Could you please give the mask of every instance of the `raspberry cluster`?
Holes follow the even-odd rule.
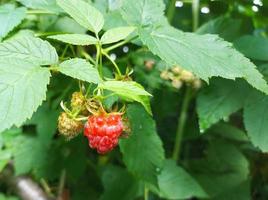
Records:
[[[84,135],[88,138],[90,147],[97,150],[98,153],[103,154],[104,154],[112,150],[118,144],[118,140],[121,135],[123,131],[123,124],[122,119],[120,114],[116,113],[110,113],[108,114],[103,114],[90,116],[87,121],[84,128]]]
[[[201,80],[194,75],[194,74],[189,71],[183,69],[179,66],[175,66],[170,69],[163,71],[162,71],[161,75],[160,75],[162,79],[166,80],[171,81],[171,84],[174,88],[179,89],[184,85],[182,84],[186,84],[190,86],[194,89],[199,89],[201,86]]]

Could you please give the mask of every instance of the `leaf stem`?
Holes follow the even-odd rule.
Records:
[[[99,61],[100,63],[101,52],[101,48],[99,42],[96,46],[97,52],[96,56],[96,60],[95,65],[99,72],[101,78],[103,78],[102,66],[100,66]]]
[[[192,91],[190,87],[187,87],[185,92],[182,104],[181,112],[178,121],[178,125],[176,133],[175,143],[173,151],[172,159],[176,161],[179,159],[181,149],[181,145],[184,131],[186,119],[187,119],[187,113],[192,94]]]
[[[129,43],[129,42],[134,40],[138,38],[138,36],[135,36],[135,37],[125,40],[115,44],[116,45],[113,45],[103,50],[108,53],[108,52],[117,48],[127,43]]]
[[[167,18],[170,24],[171,24],[174,16],[176,7],[175,6],[176,0],[171,0],[169,3],[167,10]]]
[[[116,65],[116,61],[115,63],[114,60],[108,55],[106,51],[103,50],[102,52],[104,56],[105,56],[111,61],[115,68],[119,76],[122,76],[122,74],[117,64]]]
[[[193,27],[192,28],[194,33],[196,31],[199,25],[199,8],[200,4],[199,0],[192,0],[192,13],[193,23]]]

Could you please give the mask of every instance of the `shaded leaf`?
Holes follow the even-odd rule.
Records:
[[[222,119],[226,119],[233,113],[237,111],[243,107],[245,101],[249,94],[249,89],[248,85],[241,81],[234,81],[222,79],[216,79],[211,81],[210,85],[202,90],[199,94],[197,100],[197,110],[199,118],[199,123],[201,131],[202,132],[217,122]]]
[[[200,197],[204,198],[208,196],[206,193],[195,179],[189,174],[181,167],[180,166],[176,166],[175,162],[171,160],[166,160],[163,168],[160,175],[158,177],[159,188],[161,197],[169,199],[188,199],[194,197]]]
[[[264,61],[268,61],[268,39],[260,36],[256,36],[246,35],[234,41],[234,46],[241,52],[246,56],[252,59],[260,60]]]
[[[120,142],[120,148],[123,155],[123,159],[129,171],[141,179],[152,184],[157,185],[157,176],[159,171],[161,170],[164,159],[164,151],[161,140],[157,134],[154,120],[151,117],[141,106],[133,104],[128,107],[127,112],[128,117],[131,127],[132,132],[128,139],[122,140]]]
[[[267,121],[268,119],[268,96],[264,95],[257,93],[258,94],[253,94],[250,99],[246,105],[244,109],[244,123],[249,136],[251,141],[253,145],[259,147],[262,151],[267,152],[268,152],[268,137],[267,133],[268,129],[268,125]]]
[[[128,200],[136,199],[139,194],[139,184],[137,180],[130,174],[124,169],[119,167],[113,166],[107,166],[104,171],[102,175],[102,180],[104,187],[104,192],[100,198],[102,200],[109,200],[113,199]]]

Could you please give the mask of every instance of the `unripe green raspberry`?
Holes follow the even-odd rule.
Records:
[[[84,115],[87,115],[88,113],[87,109],[86,108],[86,99],[84,95],[80,92],[74,92],[72,95],[71,101],[71,105],[72,109],[79,111],[81,112],[78,112]]]
[[[193,74],[190,72],[186,70],[182,70],[180,76],[181,80],[188,83],[192,82],[195,78]]]
[[[174,79],[174,81],[173,79],[171,83],[174,88],[179,89],[182,87],[183,83],[182,81],[178,79]]]
[[[63,112],[64,113],[61,113],[58,119],[58,127],[59,133],[63,135],[68,139],[70,139],[76,136],[82,131],[84,126],[82,122],[76,120],[69,117],[67,113]]]

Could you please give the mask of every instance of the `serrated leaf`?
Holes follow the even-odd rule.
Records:
[[[267,136],[268,124],[267,122],[268,118],[268,97],[265,95],[259,94],[252,94],[251,98],[246,105],[244,109],[244,121],[245,127],[247,131],[251,141],[253,145],[259,147],[262,151],[267,152],[268,152],[268,134]]]
[[[241,52],[246,56],[252,59],[254,59],[264,61],[268,61],[268,39],[264,37],[258,36],[246,35],[234,41],[234,46]]]
[[[0,57],[3,58],[12,58],[26,60],[33,63],[40,65],[47,65],[56,64],[58,61],[58,56],[56,51],[54,47],[50,45],[47,41],[41,40],[41,39],[29,36],[24,36],[26,37],[21,37],[8,41],[1,43],[0,44]]]
[[[37,65],[25,61],[17,58],[6,58],[0,60],[0,114],[0,132],[6,129],[11,127],[13,125],[20,126],[26,119],[31,117],[33,113],[46,97],[46,92],[47,86],[49,82],[50,74],[48,68],[42,68]]]
[[[58,5],[82,26],[96,33],[97,33],[103,28],[104,22],[104,18],[102,14],[95,8],[89,4],[81,0],[57,0]]]
[[[141,106],[133,104],[129,106],[127,110],[127,114],[131,127],[132,134],[126,139],[120,141],[120,148],[123,155],[123,159],[129,171],[141,179],[152,184],[157,185],[157,179],[158,171],[161,170],[164,159],[164,151],[161,140],[157,134],[154,120],[151,117]]]
[[[152,29],[140,29],[140,36],[144,44],[148,46],[151,51],[165,61],[170,65],[179,65],[185,69],[190,71],[207,82],[212,76],[218,76],[229,79],[243,78],[254,87],[263,92],[268,93],[268,86],[262,76],[256,68],[257,67],[240,53],[234,49],[230,43],[224,41],[216,35],[198,35],[191,33],[185,33],[169,26],[162,26]]]
[[[61,41],[69,44],[76,45],[88,45],[97,44],[98,40],[96,38],[89,35],[83,34],[62,34],[58,35],[55,35],[47,37],[49,38]]]
[[[163,19],[164,12],[165,6],[162,0],[134,0],[136,1],[130,0],[125,0],[123,1],[123,5],[121,8],[121,13],[124,19],[130,24],[136,25],[138,26],[152,24],[156,22],[158,22]]]
[[[77,58],[73,58],[75,59],[72,59],[62,62],[57,69],[61,72],[66,75],[80,80],[89,82],[90,83],[100,83],[101,81],[97,69],[93,67],[90,63],[83,59]]]
[[[158,176],[158,180],[160,195],[162,198],[169,199],[189,199],[193,197],[199,197],[203,198],[208,197],[206,193],[195,179],[189,174],[181,167],[180,166],[176,166],[175,162],[171,160],[166,160],[163,168],[160,175]]]
[[[49,11],[57,13],[62,12],[62,9],[56,4],[56,0],[16,0],[19,2],[24,5],[28,8],[36,9],[40,9]]]
[[[103,44],[108,44],[117,42],[126,38],[137,28],[134,27],[119,27],[111,29],[110,29],[106,32],[105,32],[101,38],[102,45]]]
[[[99,83],[99,88],[100,88],[112,91],[125,100],[128,101],[133,102],[131,101],[136,101],[142,104],[146,110],[149,114],[153,114],[152,113],[150,105],[150,101],[149,96],[152,96],[147,92],[145,91],[143,87],[139,84],[133,81],[129,81],[125,82],[121,81],[106,81],[100,84]]]
[[[225,119],[229,117],[229,115],[237,111],[243,107],[247,96],[249,95],[249,89],[248,85],[241,81],[234,81],[222,79],[216,79],[211,81],[210,85],[202,90],[199,94],[197,100],[197,110],[199,118],[199,123],[201,132],[203,132],[207,129],[212,125],[216,123],[222,119]]]
[[[1,23],[0,30],[0,41],[2,37],[3,38],[12,30],[18,25],[20,24],[26,15],[26,9],[23,7],[17,8],[12,4],[6,4],[1,6],[0,7],[0,25]]]

